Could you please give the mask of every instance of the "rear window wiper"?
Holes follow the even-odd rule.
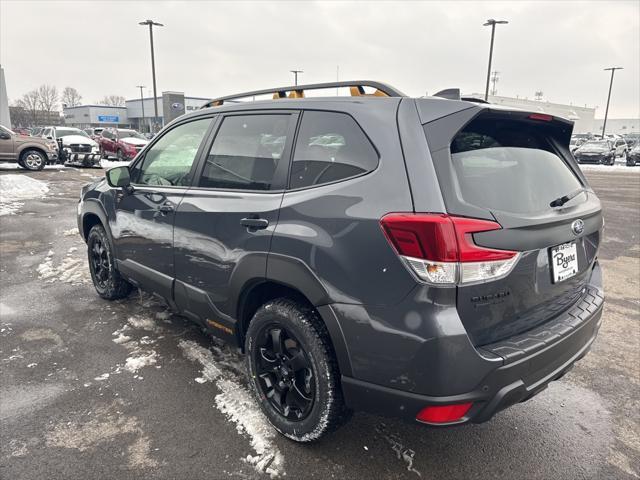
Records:
[[[582,187],[566,195],[560,197],[550,202],[550,207],[558,207],[562,206],[580,194],[589,190],[585,187]]]

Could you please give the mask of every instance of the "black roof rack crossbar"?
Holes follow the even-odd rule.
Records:
[[[363,80],[357,81],[344,81],[312,84],[291,86],[259,90],[225,96],[213,99],[204,104],[201,108],[205,108],[223,105],[225,101],[241,99],[260,95],[273,94],[275,98],[287,98],[287,93],[289,93],[289,98],[300,98],[304,97],[304,91],[336,88],[341,87],[350,87],[352,96],[357,96],[366,95],[363,87],[371,87],[376,89],[374,96],[403,97],[407,95],[394,88],[382,82]]]

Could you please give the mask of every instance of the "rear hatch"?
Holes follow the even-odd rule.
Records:
[[[470,109],[424,125],[448,214],[454,216],[483,219],[499,223],[498,229],[472,233],[469,240],[480,247],[517,252],[517,260],[509,272],[497,278],[477,276],[469,282],[459,281],[457,288],[457,309],[471,340],[477,346],[489,344],[524,332],[550,320],[574,304],[583,294],[597,255],[603,223],[600,201],[590,188],[569,151],[569,140],[572,128],[571,122],[546,115],[493,109],[484,107]],[[442,134],[449,130],[448,143],[443,145]]]

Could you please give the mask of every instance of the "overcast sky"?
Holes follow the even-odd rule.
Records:
[[[374,79],[386,82],[411,95],[419,96],[449,87],[460,87],[464,93],[484,92],[490,34],[490,28],[481,26],[487,18],[507,19],[511,23],[497,27],[493,69],[499,71],[498,94],[532,98],[539,89],[549,101],[598,107],[596,117],[603,117],[610,74],[602,69],[609,66],[624,66],[616,75],[609,116],[616,118],[640,117],[640,1],[579,2],[575,1],[427,2],[270,2],[164,1],[146,2],[124,1],[48,1],[0,0],[0,62],[4,69],[10,102],[43,83],[78,88],[85,103],[93,103],[109,93],[135,99],[139,94],[136,85],[151,85],[151,75],[148,30],[137,23],[148,18],[166,24],[155,31],[158,90],[184,91],[187,96],[214,97],[241,91],[293,84],[291,69],[304,69],[300,82],[335,81],[337,64],[340,70],[340,79]]]

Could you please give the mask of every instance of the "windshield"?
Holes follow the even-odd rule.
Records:
[[[57,138],[61,138],[67,136],[76,135],[86,137],[88,138],[88,135],[83,131],[79,129],[71,128],[56,128],[55,130],[56,136]]]
[[[610,142],[606,141],[590,141],[582,145],[583,148],[587,148],[592,147],[590,148],[604,149],[608,149],[612,148]]]
[[[519,214],[530,214],[548,210],[550,201],[574,191],[583,186],[562,158],[555,153],[547,135],[544,130],[514,121],[492,121],[479,119],[472,122],[456,135],[451,144],[451,158],[458,196],[465,203],[490,210],[508,212]]]
[[[132,138],[145,139],[145,137],[141,135],[141,134],[134,130],[123,129],[119,129],[117,130],[118,134],[118,138]]]

